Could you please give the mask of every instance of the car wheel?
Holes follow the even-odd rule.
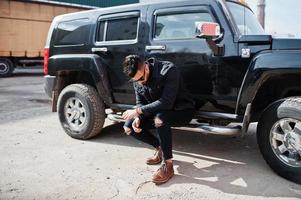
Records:
[[[11,60],[7,59],[0,59],[0,77],[7,77],[11,76],[11,75],[13,72],[15,67],[14,66],[13,62]]]
[[[58,99],[58,113],[61,124],[66,133],[73,138],[80,139],[88,139],[97,135],[101,132],[106,116],[104,103],[99,96],[96,90],[92,86],[84,84],[73,84],[64,88],[61,92]]]
[[[301,183],[301,97],[293,97],[291,98],[283,99],[273,103],[264,111],[262,116],[258,124],[257,133],[257,139],[260,150],[264,158],[270,167],[277,173],[281,176],[294,182]]]

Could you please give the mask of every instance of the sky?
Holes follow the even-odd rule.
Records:
[[[288,36],[288,35],[297,37],[301,37],[301,22],[298,20],[301,20],[301,0],[266,0],[266,10],[265,27],[265,31],[270,34],[278,36]],[[255,13],[257,13],[257,4],[258,0],[245,0]]]

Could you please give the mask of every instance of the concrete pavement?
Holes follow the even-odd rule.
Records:
[[[152,149],[145,145],[122,133],[122,124],[113,124],[108,119],[101,135],[87,141],[75,140],[66,135],[60,126],[56,113],[51,113],[50,103],[43,90],[43,79],[39,70],[34,73],[20,70],[16,72],[14,77],[1,79],[0,80],[0,199],[158,199],[263,199],[301,199],[301,186],[286,180],[275,174],[267,165],[260,154],[256,142],[255,132],[256,124],[252,125],[246,138],[236,138],[206,135],[189,132],[179,131],[174,132],[173,138],[175,171],[176,175],[167,183],[157,187],[150,181],[152,174],[159,166],[148,166],[144,163],[146,157],[152,155]]]

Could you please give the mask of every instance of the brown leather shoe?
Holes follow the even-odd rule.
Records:
[[[146,163],[146,164],[151,165],[153,165],[158,164],[162,162],[162,158],[163,154],[161,149],[160,147],[156,149],[154,156],[153,156],[149,158],[147,158]]]
[[[152,180],[155,184],[162,184],[168,181],[174,174],[173,163],[171,162],[164,161],[159,169],[154,174]]]

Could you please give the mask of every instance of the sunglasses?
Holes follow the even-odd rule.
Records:
[[[145,69],[144,67],[142,76],[138,79],[134,80],[136,79],[132,79],[134,82],[143,81],[145,80],[145,76],[144,78],[145,74]]]

